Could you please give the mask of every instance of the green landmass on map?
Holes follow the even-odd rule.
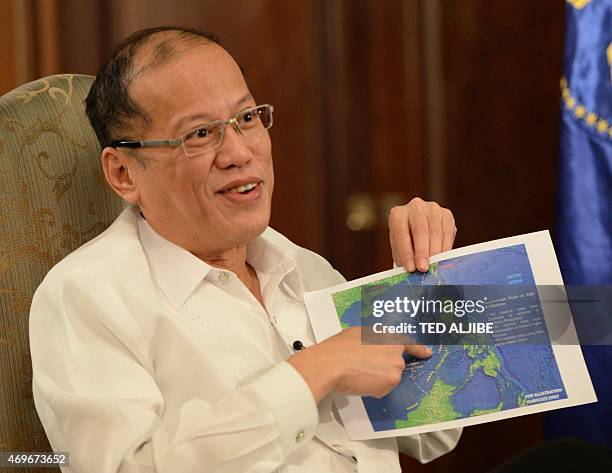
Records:
[[[416,273],[406,273],[406,272],[384,278],[372,283],[343,290],[332,294],[332,299],[343,330],[351,326],[343,321],[342,317],[346,310],[356,303],[361,301],[364,294],[368,293],[369,299],[363,301],[364,306],[361,311],[363,315],[371,313],[370,306],[371,300],[375,298],[378,293],[383,293],[389,288],[409,278]],[[438,262],[430,264],[428,272],[437,277],[438,271]],[[368,291],[363,291],[364,287],[368,287]]]
[[[406,420],[396,420],[395,424],[396,428],[404,428],[419,425],[449,421],[461,417],[460,413],[455,411],[450,402],[450,396],[455,392],[455,387],[445,383],[438,378],[434,383],[429,393],[424,396],[418,404],[418,407],[407,414]]]
[[[372,298],[376,296],[377,293],[381,293],[387,290],[387,289],[403,281],[409,277],[410,273],[402,273],[397,275],[392,276],[378,280],[375,284],[355,287],[334,293],[332,296],[337,315],[341,323],[342,328],[349,328],[349,325],[342,321],[342,316],[348,308],[352,306],[355,302],[360,302],[364,293],[363,288],[368,287],[371,289],[367,292],[373,296],[367,301],[363,301],[366,308],[370,305]],[[372,286],[376,290],[371,290]]]
[[[404,428],[453,420],[462,417],[453,407],[451,403],[451,396],[461,389],[462,385],[452,385],[444,382],[435,375],[450,353],[448,349],[444,349],[444,353],[431,372],[429,376],[436,379],[430,391],[418,403],[407,408],[406,418],[396,420],[395,428]],[[476,345],[464,345],[463,350],[472,361],[469,367],[469,373],[465,382],[469,382],[476,372],[480,369],[487,376],[494,378],[498,376],[501,367],[501,363],[498,356],[490,346]],[[501,411],[504,403],[500,401],[496,407],[489,409],[474,409],[469,416],[477,416]],[[517,400],[519,405],[527,405],[523,395]]]

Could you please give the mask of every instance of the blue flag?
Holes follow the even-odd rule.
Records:
[[[560,173],[556,246],[565,284],[601,285],[612,284],[612,35],[612,0],[566,0],[566,35],[564,75],[561,81],[562,103],[560,149]],[[591,441],[612,447],[612,346],[582,346],[583,352],[599,401],[595,404],[566,409],[547,414],[546,429],[549,436],[577,435]]]

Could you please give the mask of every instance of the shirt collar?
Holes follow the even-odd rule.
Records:
[[[160,236],[139,213],[138,218],[138,227],[139,237],[148,261],[153,279],[175,309],[179,310],[199,284],[210,274],[223,271],[204,262],[188,251]],[[267,231],[247,245],[247,260],[258,273],[275,274],[282,275],[285,282],[294,298],[301,300],[303,292],[297,272],[295,259],[287,252],[267,238]]]

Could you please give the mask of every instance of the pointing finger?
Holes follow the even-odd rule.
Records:
[[[409,344],[405,346],[405,352],[409,354],[418,358],[427,358],[431,356],[432,352],[430,348],[424,345],[418,344]]]

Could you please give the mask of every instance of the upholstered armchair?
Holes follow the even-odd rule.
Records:
[[[31,385],[31,365],[28,342],[28,314],[33,293],[51,267],[67,254],[104,230],[122,210],[122,203],[105,184],[99,157],[99,145],[84,113],[84,99],[94,79],[88,75],[57,75],[35,81],[18,88],[0,98],[0,451],[49,451],[50,448],[34,407]],[[39,473],[56,469],[19,469]]]

